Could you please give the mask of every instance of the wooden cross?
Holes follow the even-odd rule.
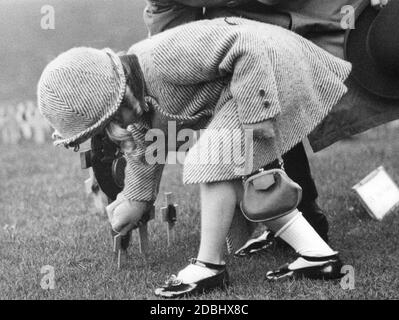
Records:
[[[174,227],[177,220],[178,205],[173,203],[173,195],[171,192],[167,192],[166,194],[165,192],[165,206],[161,207],[161,211],[163,222],[167,222],[167,245],[169,248],[171,244],[175,239],[175,234]]]
[[[124,236],[120,234],[117,234],[113,236],[113,251],[117,258],[117,269],[120,270],[121,268],[122,260],[122,256],[125,256],[126,250],[122,249],[122,241],[123,237],[131,236],[131,234],[129,232],[128,234]]]
[[[15,116],[15,110],[13,106],[7,106],[0,108],[0,134],[1,132],[3,142],[7,144],[16,144],[21,140],[21,135],[17,120]]]
[[[148,234],[148,222],[155,219],[155,210],[154,206],[153,206],[150,211],[146,213],[147,216],[145,220],[146,222],[141,223],[138,227],[138,237],[139,247],[140,253],[145,254],[143,255],[147,256],[150,250],[150,244]]]
[[[37,144],[41,144],[45,143],[46,139],[46,134],[50,131],[50,127],[48,123],[45,121],[38,108],[35,108],[34,111],[32,119],[32,124],[34,135],[34,139]]]
[[[129,245],[131,238],[132,230],[125,235],[121,235],[113,232],[113,251],[116,255],[117,261],[117,269],[119,270],[121,269],[122,261],[126,259],[126,252]],[[154,219],[155,216],[153,208],[148,212],[146,213],[147,217],[145,218],[145,222],[140,223],[137,228],[139,237],[138,236],[140,254],[141,253],[147,256],[150,250],[148,235],[148,222]]]
[[[25,104],[21,103],[20,102],[17,106],[17,111],[15,115],[15,117],[18,123],[22,133],[24,139],[28,140],[32,138],[33,134],[32,128],[28,120],[29,119],[29,115],[30,109],[27,108]]]

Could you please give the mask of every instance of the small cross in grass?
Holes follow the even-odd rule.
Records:
[[[173,203],[173,195],[171,192],[167,192],[166,194],[165,192],[165,206],[161,208],[161,212],[163,221],[167,223],[167,244],[169,248],[171,244],[175,239],[175,234],[174,227],[177,220],[177,217],[178,205]]]

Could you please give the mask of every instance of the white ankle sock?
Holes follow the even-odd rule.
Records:
[[[337,253],[331,249],[329,245],[324,241],[307,221],[302,215],[302,213],[298,211],[296,215],[289,221],[276,233],[276,237],[279,237],[289,244],[298,254],[306,256],[316,257],[320,257],[333,255]]]
[[[193,265],[195,264],[190,264],[185,268],[178,273],[177,278],[183,282],[183,283],[188,284],[193,283],[206,278],[216,275],[218,271],[216,270],[207,268],[203,266]]]

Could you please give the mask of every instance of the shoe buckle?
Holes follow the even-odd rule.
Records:
[[[178,285],[182,284],[182,280],[179,279],[175,276],[177,275],[173,275],[169,277],[170,278],[166,280],[165,285],[168,286],[180,286]]]

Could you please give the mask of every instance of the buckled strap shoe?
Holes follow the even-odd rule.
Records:
[[[225,265],[218,265],[205,262],[195,259],[191,259],[191,264],[214,270],[218,272],[213,276],[205,278],[193,283],[184,283],[173,274],[165,283],[165,285],[155,290],[155,295],[164,298],[177,298],[182,297],[202,294],[210,291],[216,289],[223,289],[227,287],[229,283],[229,276]]]
[[[273,245],[274,241],[274,236],[270,231],[266,231],[259,236],[259,237],[248,240],[242,247],[237,250],[234,254],[237,257],[248,257],[256,253],[260,253],[260,252],[264,251]]]
[[[338,279],[342,278],[344,274],[341,271],[343,265],[338,255],[337,254],[329,256],[323,257],[313,257],[301,256],[294,262],[298,262],[299,259],[303,259],[310,264],[308,267],[298,268],[293,269],[291,266],[294,264],[286,264],[282,266],[276,270],[267,272],[266,277],[267,280],[279,280],[289,278],[299,279],[306,278],[310,279],[331,280]]]

